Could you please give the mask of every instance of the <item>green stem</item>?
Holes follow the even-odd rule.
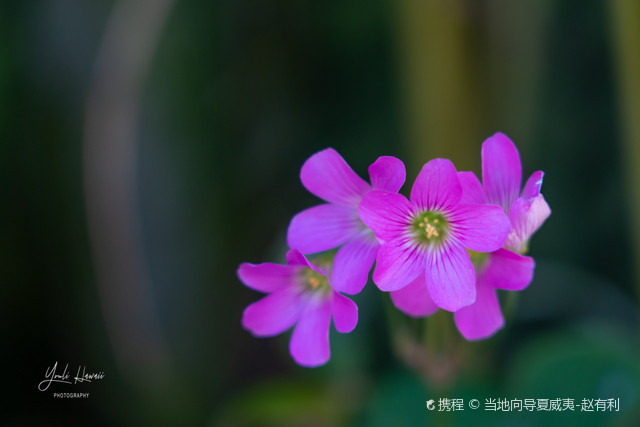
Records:
[[[429,159],[436,157],[452,158],[461,170],[471,170],[477,166],[477,153],[480,143],[484,137],[481,127],[483,117],[478,95],[477,66],[472,55],[475,50],[475,39],[471,33],[465,3],[459,0],[443,1],[404,0],[397,3],[399,9],[397,26],[401,52],[400,65],[403,76],[406,125],[412,162],[408,166],[410,170],[417,170]]]
[[[619,88],[619,98],[622,120],[621,124],[624,143],[626,167],[629,196],[631,201],[631,213],[630,218],[638,218],[640,214],[640,163],[640,100],[640,43],[640,2],[629,0],[616,0],[609,3],[611,10],[611,24],[613,32],[613,42],[616,54],[615,58],[617,67]],[[632,221],[632,227],[633,249],[636,260],[640,259],[640,226],[638,221]],[[637,297],[640,303],[640,262],[636,261],[634,273],[636,277]]]

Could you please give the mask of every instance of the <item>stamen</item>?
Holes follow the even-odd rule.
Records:
[[[483,271],[487,264],[489,257],[489,253],[478,252],[468,249],[467,248],[467,252],[475,269],[476,273],[479,273]]]
[[[303,268],[301,272],[300,281],[300,285],[305,292],[328,294],[330,292],[331,288],[325,275],[317,272],[310,268]]]
[[[446,237],[448,229],[448,223],[444,215],[439,212],[433,211],[425,211],[415,216],[413,222],[411,229],[413,234],[421,244],[438,244]]]
[[[308,280],[308,282],[311,286],[314,290],[315,289],[320,285],[320,281],[315,277],[310,277]]]

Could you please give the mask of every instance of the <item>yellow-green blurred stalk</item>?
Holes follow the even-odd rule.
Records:
[[[465,3],[457,0],[445,1],[406,0],[399,2],[398,24],[404,103],[404,110],[410,159],[409,170],[415,173],[428,160],[435,157],[452,158],[460,169],[469,170],[477,166],[477,137],[480,120],[478,99],[474,77],[474,65],[470,55],[472,43],[465,17]]]
[[[628,190],[631,202],[631,227],[632,227],[635,262],[635,273],[638,299],[640,300],[640,250],[640,225],[636,219],[640,216],[640,2],[631,0],[615,0],[610,3],[612,32],[618,76],[619,88],[619,98],[622,121],[621,125],[624,144],[626,166],[629,186]]]

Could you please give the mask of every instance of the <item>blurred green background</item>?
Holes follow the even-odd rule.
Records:
[[[635,426],[640,424],[640,374],[638,305],[640,278],[640,3],[632,1],[512,1],[502,0],[311,1],[29,0],[0,2],[0,173],[3,204],[0,210],[0,277],[3,394],[0,415],[3,425],[105,425],[312,426],[466,425],[533,426],[542,424]],[[300,185],[298,172],[306,157],[327,146],[335,147],[361,176],[379,155],[398,155],[408,166],[407,191],[422,164],[433,157],[450,157],[460,170],[480,170],[480,143],[496,131],[506,132],[520,149],[525,177],[538,168],[546,172],[543,192],[554,213],[532,241],[530,254],[538,261],[533,284],[510,303],[506,328],[487,341],[463,344],[453,330],[458,365],[445,384],[422,378],[393,352],[399,336],[390,336],[389,319],[410,335],[423,326],[390,313],[388,299],[371,283],[356,297],[361,319],[353,334],[331,334],[332,359],[324,368],[306,369],[296,366],[287,352],[288,336],[257,340],[239,326],[243,308],[261,296],[241,285],[235,274],[239,262],[283,262],[287,222],[297,212],[319,202]],[[426,410],[425,400],[442,398],[479,399],[574,398],[575,412],[488,412],[481,409],[447,413]],[[90,392],[89,399],[56,399],[36,387],[54,361],[106,373],[103,381],[55,388],[64,392]],[[619,412],[585,413],[579,411],[582,398],[620,398]],[[451,314],[439,314],[436,323],[452,326]]]

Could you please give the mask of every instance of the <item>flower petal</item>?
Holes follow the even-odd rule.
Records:
[[[256,336],[273,336],[281,333],[288,329],[296,323],[305,307],[306,303],[301,297],[300,292],[294,287],[290,287],[277,291],[248,306],[243,313],[242,326]]]
[[[420,248],[407,241],[396,239],[384,244],[379,248],[376,260],[376,266],[373,275],[373,280],[380,290],[385,291],[395,291],[400,289],[409,284],[425,270],[426,262],[426,255]]]
[[[465,247],[475,251],[484,252],[492,252],[502,247],[508,235],[511,228],[511,224],[508,217],[500,207],[495,205],[479,205],[458,205],[448,218],[451,223],[452,231],[458,239]]]
[[[426,282],[431,297],[438,306],[449,311],[455,311],[474,302],[476,297],[475,280],[475,275],[472,263],[468,254],[462,246],[452,244],[447,247],[433,249],[427,255]]]
[[[401,160],[391,156],[380,156],[374,163],[370,165],[368,169],[372,185],[374,189],[379,189],[389,191],[394,193],[398,192],[404,183],[406,178],[406,168]]]
[[[521,164],[518,152],[512,141],[505,135],[501,133],[496,133],[485,141],[482,146],[482,176],[485,194],[487,202],[501,206],[507,213],[513,201],[519,196],[521,181]]]
[[[313,155],[303,164],[300,175],[301,180],[305,188],[313,194],[326,201],[340,205],[347,206],[356,207],[360,200],[361,196],[372,188],[364,180],[357,175],[342,157],[333,148],[328,148]]]
[[[286,260],[288,265],[293,266],[300,266],[308,268],[313,270],[321,274],[326,275],[326,270],[319,268],[308,260],[305,255],[302,254],[299,250],[295,249],[290,249],[286,255]]]
[[[406,231],[414,214],[414,208],[408,200],[403,196],[399,194],[381,190],[372,190],[363,197],[359,207],[359,214],[361,219],[375,234],[377,238],[383,241],[391,240],[402,236]]]
[[[326,300],[319,300],[311,300],[304,311],[301,315],[292,335],[289,347],[291,355],[298,364],[302,366],[312,367],[319,366],[326,363],[330,359],[329,336],[329,328],[331,316],[331,303]]]
[[[267,293],[271,293],[293,284],[296,272],[296,268],[291,266],[271,263],[252,264],[250,263],[242,263],[237,270],[237,274],[241,281],[248,287],[257,291]]]
[[[335,248],[362,231],[363,227],[357,215],[356,209],[332,204],[321,204],[302,211],[294,216],[288,228],[287,242],[290,247],[298,249],[304,253],[315,253]]]
[[[462,194],[462,190],[455,167],[450,160],[437,158],[430,161],[424,165],[413,185],[410,197],[411,202],[415,204],[422,209],[427,210],[444,209],[456,205],[459,201]]]
[[[494,288],[479,280],[477,287],[477,292],[476,301],[472,304],[462,308],[454,313],[454,317],[457,328],[466,339],[470,341],[484,339],[490,337],[503,327],[504,320],[496,293]]]
[[[462,196],[460,202],[462,204],[484,204],[485,202],[484,191],[480,182],[474,173],[470,171],[463,171],[457,173],[462,189]]]
[[[397,291],[391,292],[391,298],[394,305],[400,310],[412,317],[424,317],[433,314],[439,308],[432,300],[427,288],[424,274],[421,274],[420,276],[403,288]]]
[[[533,258],[520,255],[507,249],[500,249],[489,255],[486,268],[483,272],[483,281],[493,287],[513,291],[519,291],[527,287],[532,281],[535,264]]]
[[[357,294],[362,290],[368,279],[369,273],[375,260],[379,246],[376,240],[370,235],[366,235],[352,240],[348,242],[339,249],[335,256],[333,265],[331,285],[334,290],[350,294]]]
[[[302,266],[312,268],[312,264],[310,262],[299,250],[295,249],[290,249],[286,255],[286,260],[288,265],[293,266]]]
[[[526,182],[520,197],[527,198],[532,198],[536,197],[540,194],[541,188],[543,181],[544,173],[541,171],[535,171],[529,178]]]
[[[334,292],[331,304],[331,310],[335,326],[338,332],[345,333],[351,332],[357,324],[358,320],[358,307],[352,300],[336,292]]]
[[[505,247],[512,249],[518,252],[526,252],[528,241],[533,234],[538,230],[551,213],[550,209],[542,194],[541,194],[533,199],[525,198],[520,198],[515,201],[511,207],[509,214],[512,226],[512,229],[505,243]]]

